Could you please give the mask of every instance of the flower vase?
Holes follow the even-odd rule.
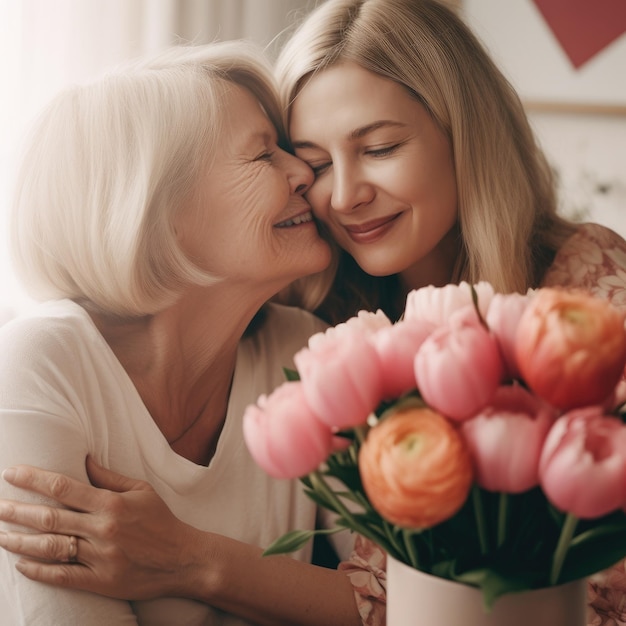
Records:
[[[580,580],[558,586],[503,595],[495,601],[490,612],[484,608],[482,590],[463,584],[424,573],[388,556],[387,561],[387,626],[450,626],[454,625],[475,626],[586,626],[586,580]]]

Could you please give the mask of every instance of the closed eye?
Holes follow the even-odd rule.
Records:
[[[329,169],[329,168],[332,164],[332,162],[323,162],[325,163],[317,164],[313,164],[309,163],[309,168],[310,166],[313,172],[316,177],[322,174]]]
[[[402,144],[398,143],[393,145],[375,149],[366,150],[365,153],[370,156],[382,158],[388,156],[389,156],[395,152],[400,148]]]
[[[255,163],[257,161],[262,161],[271,162],[276,152],[272,151],[267,151],[258,156],[254,159]]]

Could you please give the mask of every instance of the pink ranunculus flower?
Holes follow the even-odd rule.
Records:
[[[302,349],[294,355],[294,362],[299,373],[307,404],[322,422],[335,429],[342,429],[363,424],[382,400],[382,374],[380,361],[373,345],[356,328],[331,336],[327,336],[323,341],[315,343],[314,349],[308,348]]]
[[[309,338],[308,345],[309,349],[313,351],[323,348],[324,344],[336,342],[339,337],[354,333],[363,338],[368,338],[379,330],[391,327],[392,323],[382,310],[377,310],[376,312],[360,311],[353,317],[344,322],[332,327],[327,328],[325,331],[316,333]]]
[[[414,370],[414,361],[418,350],[435,328],[435,324],[422,320],[402,320],[387,328],[382,328],[370,338],[378,354],[382,368],[382,394],[385,399],[391,399],[402,395],[417,387]]]
[[[621,508],[626,504],[626,426],[617,418],[604,415],[599,406],[576,409],[562,416],[557,420],[548,434],[540,460],[540,483],[548,499],[559,509],[582,519],[598,518]]]
[[[528,385],[534,392],[558,408],[563,410],[603,403],[612,392],[623,373],[626,362],[626,332],[624,328],[624,315],[608,301],[580,292],[544,288],[538,291],[530,302],[519,322],[516,340],[516,355],[521,374]]]
[[[519,385],[500,386],[489,404],[473,417],[462,423],[461,428],[473,458],[477,484],[490,491],[508,493],[521,493],[539,485],[539,461],[546,436],[557,416],[556,412],[551,406],[532,395]]]
[[[504,365],[496,339],[481,322],[473,309],[467,307],[451,317],[449,324],[436,329],[424,342],[418,351],[415,360],[415,374],[418,387],[427,404],[450,418],[457,420],[465,420],[481,410],[492,398],[503,378]]]
[[[295,478],[303,476],[316,469],[330,454],[332,447],[332,434],[328,426],[320,422],[307,405],[300,382],[285,382],[269,395],[260,395],[256,405],[250,405],[246,408],[243,418],[243,436],[251,455],[259,466],[270,475],[277,478]]]
[[[449,284],[442,287],[427,286],[410,292],[407,297],[404,319],[411,320],[424,320],[439,326],[447,323],[453,313],[468,306],[473,306],[472,293],[470,284],[462,281],[459,285]],[[479,311],[484,318],[494,293],[493,287],[488,282],[479,282],[473,286],[477,294]]]
[[[532,296],[518,293],[494,294],[485,318],[487,325],[496,338],[500,347],[505,364],[507,377],[512,379],[519,378],[520,374],[516,359],[515,348],[517,329],[520,319]]]

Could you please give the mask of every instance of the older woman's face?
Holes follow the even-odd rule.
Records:
[[[313,168],[316,178],[307,195],[316,216],[325,223],[338,243],[353,256],[362,269],[371,274],[379,276],[401,273],[409,287],[449,280],[454,253],[453,227],[457,218],[457,191],[450,143],[423,106],[399,84],[364,69],[355,63],[345,62],[322,71],[306,83],[293,104],[289,131],[296,153]]]
[[[313,175],[309,167],[297,158],[278,147],[276,130],[263,111],[257,100],[245,89],[233,84],[226,97],[222,129],[213,164],[202,179],[190,210],[183,212],[177,230],[185,248],[202,267],[219,276],[264,290],[278,290],[296,278],[323,270],[330,262],[329,246],[319,237],[309,204],[303,196],[313,180]]]

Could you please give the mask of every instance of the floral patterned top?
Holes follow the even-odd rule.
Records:
[[[559,286],[583,288],[598,296],[611,300],[614,305],[626,311],[626,241],[612,230],[597,224],[583,224],[564,244],[544,278],[542,286]],[[348,575],[353,585],[362,622],[366,626],[384,626],[386,619],[386,594],[385,553],[376,545],[361,536],[357,536],[351,560],[340,563],[339,568]],[[606,570],[589,578],[587,626],[626,626],[626,559]]]

